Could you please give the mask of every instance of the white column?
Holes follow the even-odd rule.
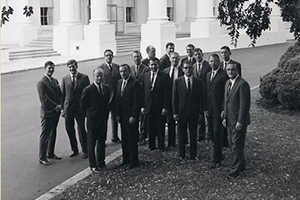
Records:
[[[195,21],[197,13],[197,0],[186,0],[186,17],[184,22],[182,22],[181,26],[182,32],[190,32],[190,26],[192,21]]]
[[[83,25],[81,24],[80,15],[80,0],[61,0],[59,1],[60,17],[59,22],[57,26],[54,26],[53,33],[53,48],[57,51],[62,55],[65,56],[69,56],[70,54],[71,48],[76,48],[70,46],[70,42],[76,40],[82,40],[83,38]]]
[[[210,20],[214,20],[215,18],[213,14],[213,0],[197,0],[197,14],[196,19],[197,21]]]
[[[156,49],[156,57],[160,58],[165,52],[165,44],[168,42],[174,42],[175,44],[175,40],[176,28],[174,22],[169,22],[167,16],[166,12],[167,6],[167,0],[149,0],[149,15],[147,23],[143,24],[142,23],[141,32],[141,51],[145,56],[145,50],[148,45],[153,45]]]
[[[108,20],[107,11],[107,0],[91,0],[91,18],[90,23],[93,24],[109,24]]]

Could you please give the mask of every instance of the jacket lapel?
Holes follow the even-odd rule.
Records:
[[[231,95],[234,91],[235,90],[236,90],[238,83],[239,85],[240,77],[238,77],[235,82],[232,88],[229,93],[227,92],[225,92],[229,94],[227,94],[227,98],[226,101],[228,101]],[[227,83],[227,87],[226,90],[228,88],[228,84]]]

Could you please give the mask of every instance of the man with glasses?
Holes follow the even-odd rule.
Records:
[[[195,62],[196,64],[196,59],[194,57],[194,52],[195,46],[192,44],[188,44],[186,47],[187,56],[181,59],[181,67],[183,67],[183,63],[186,61],[187,61],[191,62],[192,66]]]

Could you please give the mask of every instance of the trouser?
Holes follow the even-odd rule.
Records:
[[[52,116],[48,117],[41,117],[41,132],[39,146],[39,159],[42,160],[46,160],[47,153],[49,155],[54,155],[55,144],[57,132],[57,127],[59,120],[59,116],[61,116],[57,113],[54,113]]]
[[[187,129],[189,129],[190,147],[190,158],[193,159],[197,156],[197,129],[198,117],[190,117],[186,120],[181,120],[179,115],[179,132],[178,136],[179,140],[179,155],[181,158],[185,158],[185,149],[187,134]]]
[[[85,127],[85,118],[84,116],[70,115],[67,114],[65,117],[65,125],[67,133],[68,134],[71,147],[72,151],[77,152],[78,152],[78,148],[76,136],[75,127],[74,128],[75,124],[74,118],[76,120],[78,133],[79,137],[79,140],[82,148],[82,152],[87,153],[87,135]]]
[[[162,150],[163,148],[164,150],[165,142],[165,120],[164,116],[161,115],[161,112],[153,111],[153,110],[148,113],[147,116],[147,124],[149,132],[149,147],[152,151],[152,149],[156,149],[156,136],[158,140],[158,149]]]
[[[214,163],[221,163],[223,154],[222,155],[223,141],[223,128],[221,120],[221,117],[217,116],[210,115],[208,118],[209,125],[212,136],[213,143],[214,147],[213,160]]]
[[[138,121],[134,124],[130,124],[129,121],[129,119],[123,119],[125,120],[121,120],[121,132],[122,146],[123,162],[124,164],[128,164],[137,165],[138,163],[138,137],[139,139],[138,132]]]
[[[143,139],[147,138],[148,137],[147,132],[148,134],[146,123],[146,119],[145,114],[142,114],[141,112],[140,117],[140,125],[139,129],[140,133],[140,138]]]
[[[176,134],[175,130],[176,126],[172,113],[169,113],[168,118],[167,116],[168,132],[168,146],[171,147],[171,146],[175,147],[176,141]]]
[[[116,117],[117,117],[116,110],[116,102],[113,102],[109,105],[110,109],[111,120],[112,130],[112,139],[117,139],[118,137],[118,123]]]
[[[246,134],[247,126],[244,126],[241,131],[238,131],[234,128],[236,127],[229,127],[227,128],[229,139],[229,144],[231,151],[232,156],[231,167],[231,173],[234,173],[238,175],[241,171],[245,169],[245,158],[244,151]]]
[[[206,135],[205,121],[204,112],[202,116],[198,121],[198,128],[197,126],[198,138],[201,139],[205,139]]]

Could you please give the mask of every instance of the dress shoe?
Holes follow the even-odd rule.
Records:
[[[82,157],[83,159],[87,159],[88,157],[88,153],[83,153]]]
[[[106,169],[106,164],[101,164],[98,166],[99,170],[102,169]]]
[[[117,143],[121,143],[121,140],[118,138],[114,138],[112,139],[111,140],[111,141]]]
[[[213,169],[217,168],[221,166],[221,163],[214,163],[213,166],[212,164],[210,168]]]
[[[146,143],[145,139],[140,139],[139,144],[140,145],[144,145]]]
[[[97,167],[93,168],[91,168],[91,171],[98,174],[100,173],[100,169]]]
[[[205,137],[198,137],[197,141],[199,141],[200,142],[205,140]]]
[[[232,178],[238,178],[239,176],[239,174],[237,173],[229,173],[229,175],[225,178],[228,180],[230,180]]]
[[[70,155],[69,157],[74,157],[78,155],[78,151],[73,151]]]
[[[52,165],[48,160],[39,160],[39,163],[43,165],[49,166]]]
[[[51,159],[60,160],[63,158],[56,156],[58,155],[52,154],[54,155],[47,155],[47,158]]]
[[[137,167],[139,165],[137,164],[131,164],[125,169],[132,169]]]

